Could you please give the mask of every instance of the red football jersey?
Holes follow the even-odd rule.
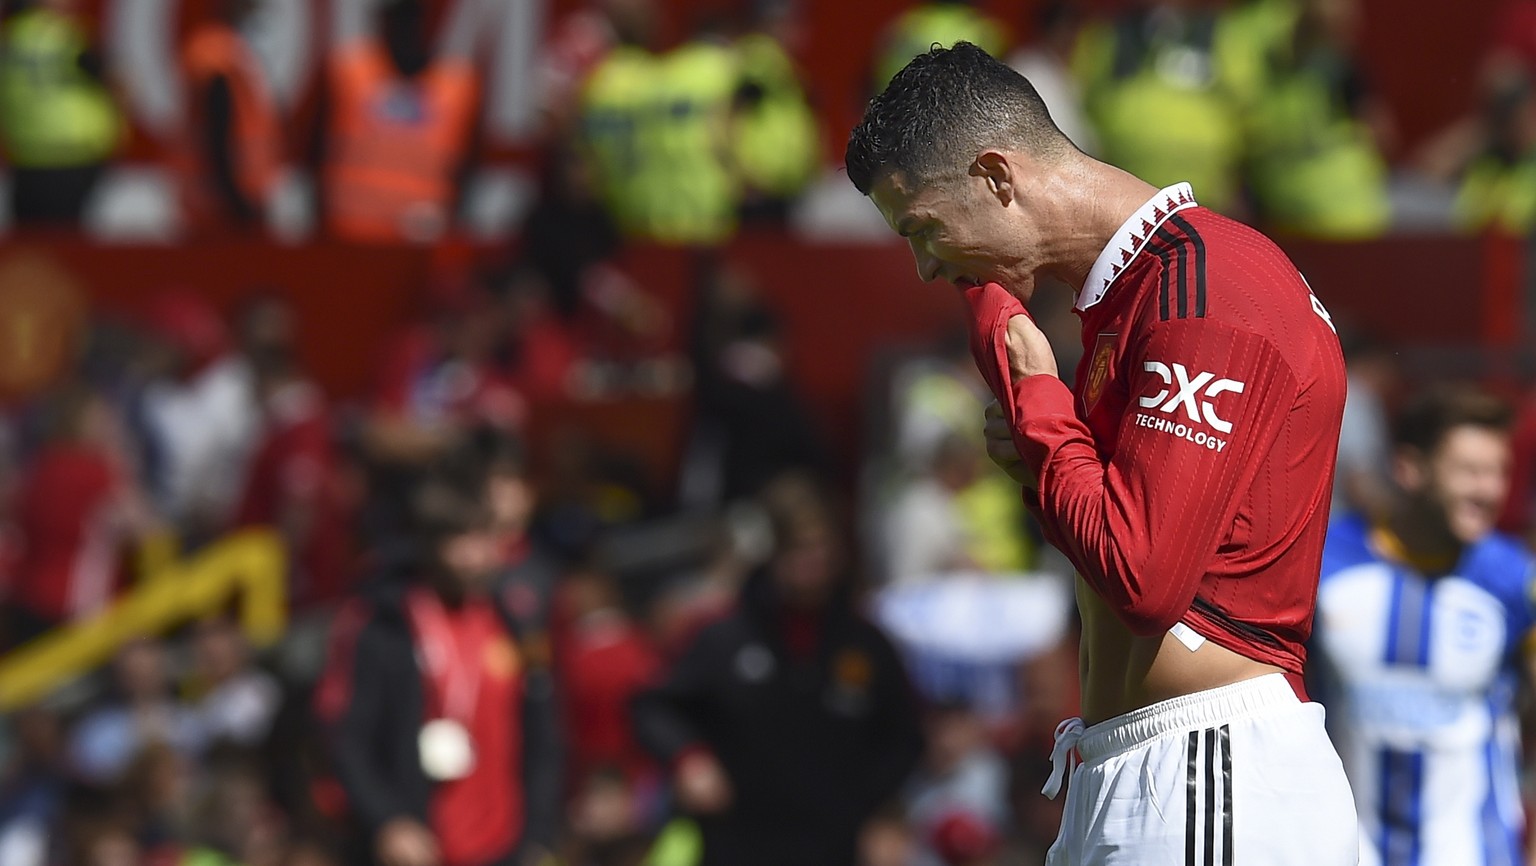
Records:
[[[1197,206],[1186,183],[1161,191],[1128,220],[1098,260],[1077,302],[1086,351],[1072,392],[1057,377],[1035,376],[1010,384],[1004,336],[1007,320],[1024,310],[1001,286],[977,287],[966,292],[976,313],[972,346],[983,371],[1009,413],[1020,454],[1039,480],[1038,497],[1026,496],[1045,533],[1134,633],[1155,636],[1181,621],[1204,637],[1247,657],[1300,673],[1313,615],[1345,392],[1345,366],[1329,316],[1284,252],[1257,231]]]

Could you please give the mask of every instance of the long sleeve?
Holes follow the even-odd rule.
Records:
[[[979,362],[990,362],[989,383],[1008,383],[1003,393],[1020,455],[1038,478],[1038,501],[1032,506],[1046,533],[1074,563],[1089,586],[1112,607],[1134,633],[1152,635],[1168,629],[1184,615],[1219,548],[1234,533],[1234,521],[1258,460],[1275,443],[1286,415],[1297,398],[1297,383],[1275,346],[1261,337],[1209,319],[1189,318],[1152,324],[1124,362],[1132,397],[1107,464],[1100,459],[1090,432],[1076,414],[1072,392],[1055,376],[1034,376],[1010,382],[1002,332],[1012,311],[1001,302],[983,322],[990,325],[991,345],[977,352]]]
[[[370,835],[391,819],[405,816],[426,817],[414,814],[402,792],[396,791],[377,764],[373,750],[380,739],[378,728],[381,719],[400,710],[398,649],[376,623],[369,623],[361,633],[351,662],[349,700],[332,731],[332,755],[337,778],[346,793],[351,810]]]
[[[1229,535],[1256,459],[1275,443],[1285,414],[1296,398],[1296,385],[1287,367],[1269,341],[1222,324],[1195,318],[1154,325],[1141,351],[1130,359],[1134,394],[1142,394],[1122,418],[1118,443],[1107,468],[1099,459],[1087,429],[1075,415],[1071,392],[1055,377],[1031,377],[1012,386],[1020,413],[1015,419],[1016,443],[1039,480],[1039,510],[1095,592],[1107,601],[1134,632],[1152,635],[1170,628],[1189,609],[1199,585],[1223,540]]]
[[[879,708],[873,715],[877,727],[870,733],[880,760],[864,778],[867,796],[866,807],[871,815],[897,793],[917,766],[923,753],[925,744],[915,694],[900,658],[891,645],[882,637],[879,642],[877,663],[883,671],[876,696]]]

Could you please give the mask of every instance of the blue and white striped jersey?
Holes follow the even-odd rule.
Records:
[[[1430,578],[1382,557],[1372,546],[1367,521],[1346,516],[1329,528],[1310,655],[1320,698],[1328,708],[1328,729],[1342,758],[1355,795],[1361,828],[1361,866],[1439,866],[1445,864],[1520,866],[1524,861],[1519,844],[1523,821],[1518,789],[1519,735],[1514,706],[1523,639],[1534,624],[1532,595],[1533,559],[1515,540],[1496,534],[1468,548],[1450,575]]]

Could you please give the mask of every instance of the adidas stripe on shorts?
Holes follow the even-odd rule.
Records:
[[[1356,866],[1360,845],[1354,802],[1342,765],[1325,731],[1323,706],[1299,701],[1283,676],[1274,674],[1161,702],[1085,729],[1076,746],[1082,762],[1071,774],[1060,834],[1046,857],[1049,866]]]

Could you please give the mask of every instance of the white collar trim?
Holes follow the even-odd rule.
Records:
[[[1157,228],[1173,214],[1186,208],[1197,206],[1190,183],[1182,182],[1160,190],[1127,219],[1105,247],[1090,270],[1086,281],[1078,295],[1076,309],[1085,310],[1101,301],[1113,283],[1146,244]]]

